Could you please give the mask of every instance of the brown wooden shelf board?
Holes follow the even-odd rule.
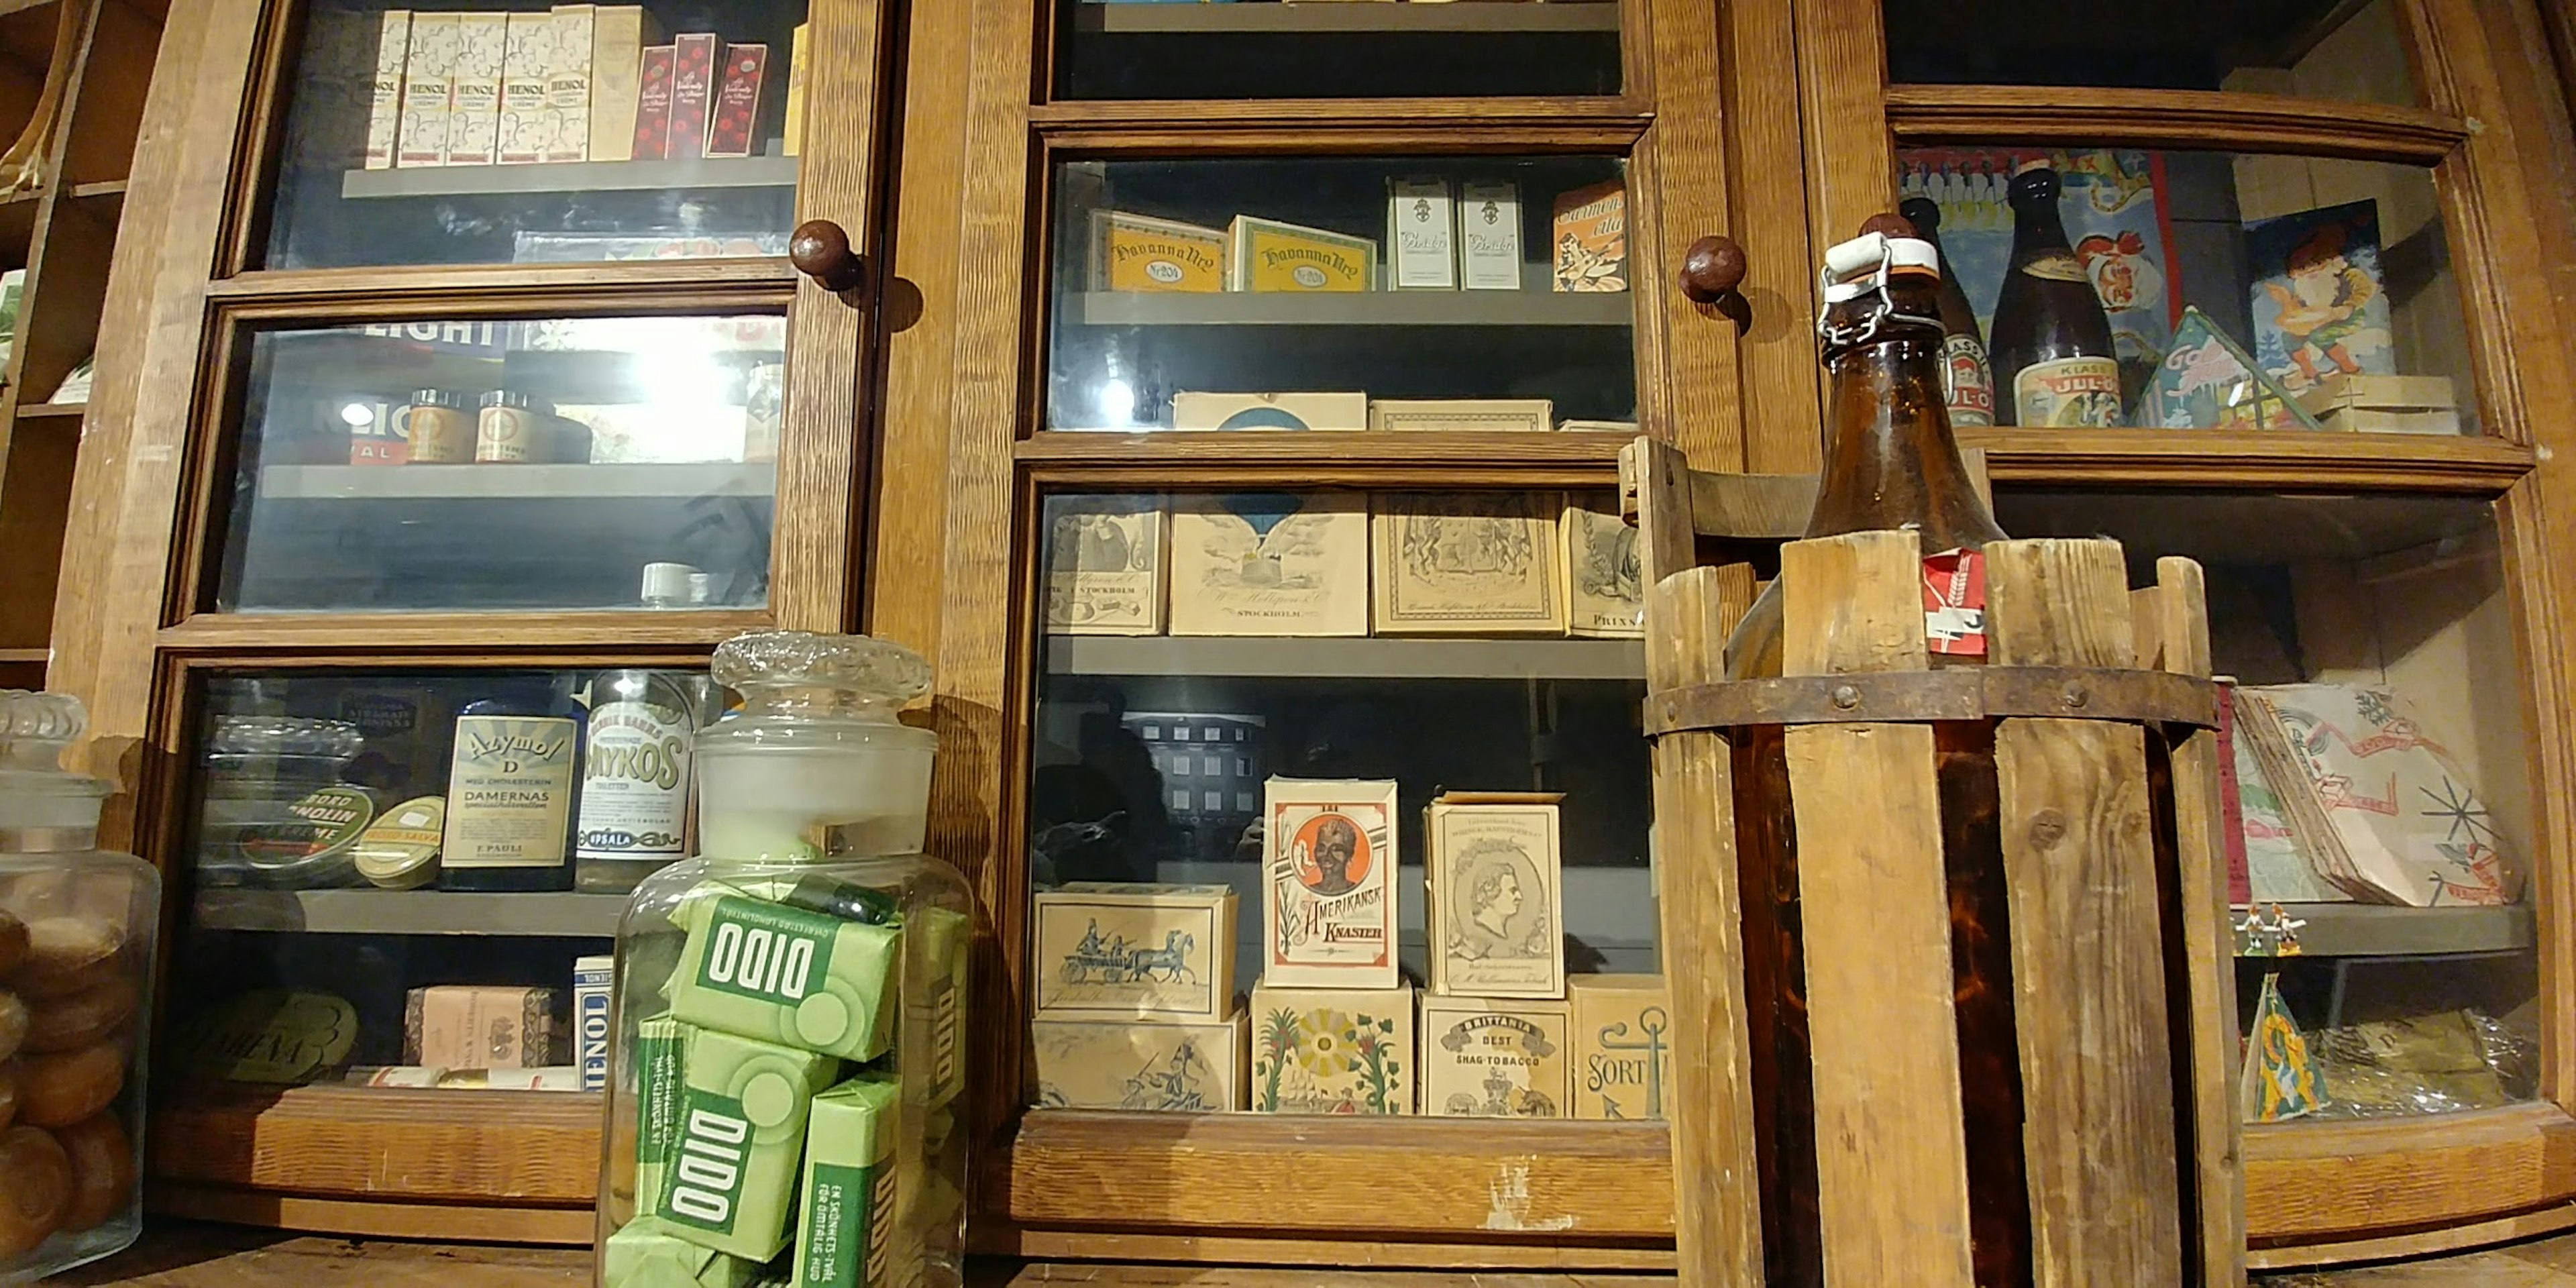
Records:
[[[2486,907],[2399,907],[2352,903],[2282,904],[2291,919],[2304,923],[2297,931],[2301,955],[2309,957],[2404,957],[2509,952],[2531,948],[2537,940],[2534,910],[2527,904]]]
[[[1632,327],[1635,311],[1631,293],[1570,293],[1524,289],[1515,291],[1389,291],[1292,293],[1274,292],[1084,292],[1076,298],[1073,313],[1082,324],[1105,326],[1335,326]]]
[[[743,158],[707,158],[677,161],[640,161],[406,168],[344,171],[341,188],[343,197],[355,199],[458,195],[795,186],[800,165],[797,157],[764,156]]]
[[[1303,638],[1050,635],[1045,642],[1045,668],[1052,674],[1094,675],[1316,678],[1644,680],[1643,642],[1632,640],[1563,639]]]
[[[23,403],[18,405],[15,411],[16,417],[22,420],[33,419],[57,419],[78,420],[85,416],[88,404],[84,401],[71,403]]]
[[[122,197],[128,188],[128,180],[118,179],[75,184],[71,190],[74,198],[79,199]]]
[[[34,648],[0,648],[0,664],[42,664],[48,661],[50,652],[48,648],[36,647]]]
[[[1625,433],[1555,432],[1516,434],[1506,449],[1493,434],[1263,431],[1218,432],[1057,430],[1040,432],[1017,444],[1015,454],[1044,482],[1224,487],[1253,484],[1316,487],[1555,487],[1600,488],[1615,486],[1619,449],[1635,437]]]
[[[1902,84],[1888,87],[1886,116],[1899,144],[2053,142],[2335,156],[2429,166],[2439,162],[2467,138],[2471,126],[2463,119],[2422,109],[2252,93],[2064,87]]]
[[[1986,449],[1989,472],[1996,481],[2292,490],[2343,489],[2500,494],[2534,468],[2537,458],[2530,448],[2486,436],[2431,436],[2290,431],[2249,433],[2151,429],[2072,430],[2001,428],[1960,430],[1961,446]]]
[[[200,889],[193,904],[193,925],[210,930],[518,937],[603,938],[613,936],[628,900],[622,895],[557,892],[493,894],[359,889],[304,890]]]
[[[1135,4],[1086,0],[1077,9],[1077,30],[1113,34],[1175,33],[1286,34],[1417,32],[1457,33],[1614,32],[1619,28],[1619,6],[1607,0],[1459,0],[1443,4],[1247,3],[1213,4]]]
[[[159,1181],[362,1198],[382,1202],[495,1203],[586,1208],[596,1200],[602,1096],[598,1093],[369,1088],[324,1084],[295,1087],[200,1082],[154,1087],[150,1176]]]

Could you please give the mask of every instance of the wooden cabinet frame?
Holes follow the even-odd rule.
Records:
[[[795,202],[796,218],[830,218],[850,229],[872,273],[869,293],[836,297],[776,259],[286,270],[255,267],[280,156],[303,0],[176,0],[148,101],[111,290],[57,613],[54,687],[82,696],[92,716],[82,764],[114,781],[104,839],[150,857],[171,876],[165,931],[185,923],[190,885],[182,847],[202,676],[221,669],[657,665],[698,666],[724,637],[765,626],[842,631],[858,620],[866,516],[875,491],[868,413],[888,310],[864,306],[883,267],[885,98],[893,52],[884,0],[813,0],[809,114]],[[765,607],[675,614],[576,611],[238,614],[213,612],[209,567],[220,546],[250,336],[261,330],[401,318],[708,315],[741,312],[784,314],[791,337]],[[361,1233],[578,1242],[590,1239],[600,1096],[158,1086],[149,1175],[161,1210]]]

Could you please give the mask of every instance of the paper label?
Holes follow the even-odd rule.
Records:
[[[1445,180],[1392,180],[1390,187],[1389,232],[1396,289],[1450,289],[1456,286],[1456,255],[1452,240],[1454,228],[1451,192]]]
[[[661,1216],[676,1223],[722,1234],[732,1234],[751,1146],[751,1125],[739,1100],[690,1087],[685,1093],[681,1130],[675,1142]]]
[[[2049,280],[2090,283],[2090,279],[2072,253],[2052,252],[2034,256],[2020,266],[2020,271],[2029,276]]]
[[[1273,975],[1283,966],[1353,970],[1363,977],[1394,969],[1392,888],[1389,870],[1393,863],[1393,822],[1385,805],[1376,801],[1278,803],[1271,811],[1269,835],[1273,849],[1270,878],[1275,937],[1269,949]]]
[[[448,867],[548,867],[563,864],[574,791],[577,722],[561,717],[461,716],[457,719],[443,862]]]
[[[890,1212],[895,1168],[816,1163],[805,1199],[812,1211],[806,1222],[807,1240],[799,1255],[802,1262],[797,1282],[807,1288],[857,1288],[882,1283],[888,1232],[894,1222],[878,1218]],[[854,1231],[864,1231],[864,1248],[850,1246],[845,1236]]]
[[[2025,427],[2117,427],[2123,423],[2118,362],[2109,357],[2079,357],[2031,364],[2014,376],[2017,423]]]
[[[1987,352],[1982,342],[1972,334],[1953,334],[1944,338],[1941,355],[1946,407],[1953,428],[1993,426],[1994,394]]]
[[[1981,552],[1955,548],[1923,559],[1923,593],[1927,647],[1932,653],[1983,656],[1987,651],[1984,615],[1986,604],[1986,573]]]
[[[829,970],[837,931],[844,924],[835,918],[779,904],[733,896],[719,897],[706,930],[710,942],[701,962],[697,983],[713,990],[793,1008],[806,998]]]
[[[664,1176],[679,1134],[684,1086],[682,1075],[682,1042],[677,1022],[667,1019],[650,1019],[639,1025],[637,1044],[637,1175],[636,1194],[637,1216],[653,1215],[660,1211]]]
[[[628,700],[603,703],[593,709],[579,816],[578,854],[587,858],[678,858],[683,854],[691,759],[690,728],[686,712],[664,704]]]

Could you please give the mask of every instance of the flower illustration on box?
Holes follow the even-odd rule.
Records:
[[[1260,1084],[1254,1107],[1264,1112],[1386,1115],[1405,1111],[1397,1102],[1403,1072],[1392,1019],[1329,1008],[1300,1011],[1282,1006],[1266,1015],[1258,1046],[1257,1076]]]

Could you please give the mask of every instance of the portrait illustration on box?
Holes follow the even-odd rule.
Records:
[[[1555,931],[1546,884],[1538,872],[1536,861],[1522,846],[1509,839],[1491,837],[1475,840],[1464,855],[1451,860],[1455,880],[1446,894],[1450,901],[1446,952],[1456,960],[1544,961],[1550,957]]]
[[[1275,985],[1305,986],[1394,987],[1397,972],[1394,954],[1395,785],[1392,781],[1272,780],[1265,787],[1264,843],[1269,851],[1264,917],[1269,950],[1264,980]]]
[[[1396,1018],[1326,1006],[1303,1009],[1279,1005],[1261,1017],[1256,1052],[1254,1108],[1262,1112],[1352,1115],[1407,1114],[1409,1090],[1404,1061],[1408,1054]]]

